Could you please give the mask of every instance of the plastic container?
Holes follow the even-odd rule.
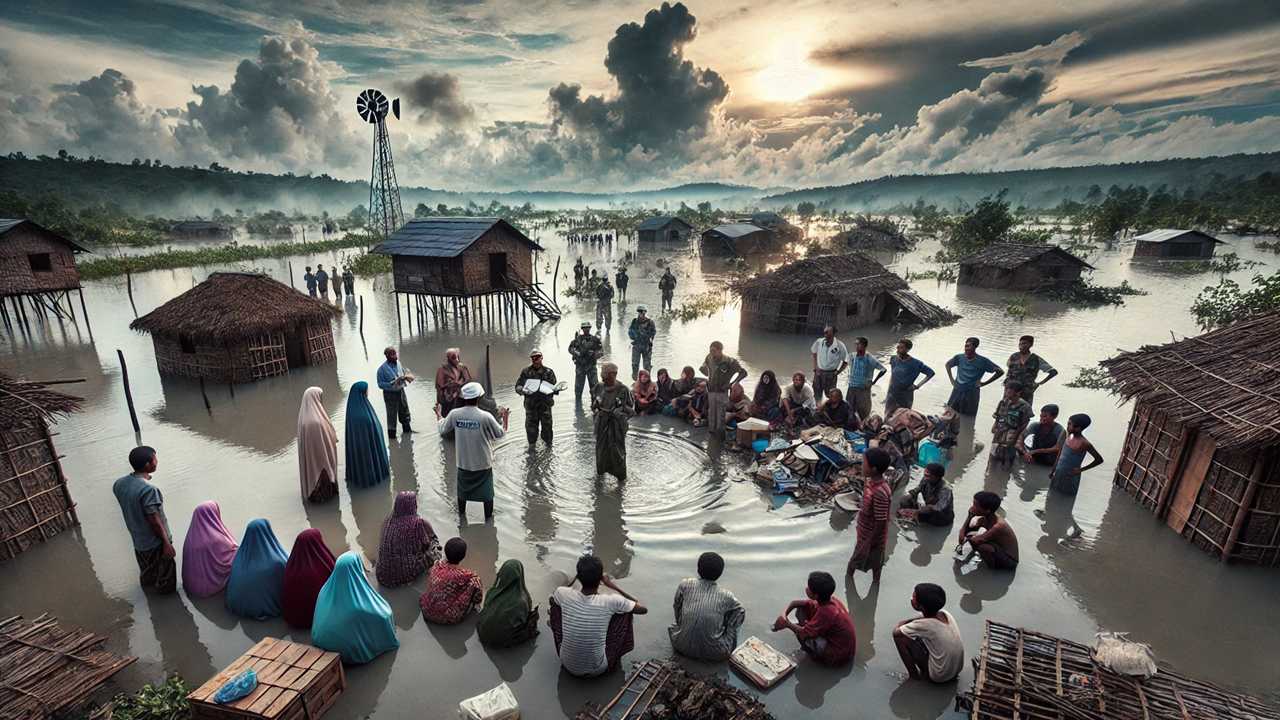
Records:
[[[462,701],[459,708],[460,715],[468,720],[518,720],[520,716],[518,704],[507,684],[503,684],[481,695]]]
[[[944,456],[940,448],[930,439],[923,439],[919,445],[917,455],[916,465],[922,468],[931,463],[938,463],[946,467],[950,463],[950,458]]]
[[[769,447],[770,441],[767,439],[759,439],[753,441],[751,445],[753,450],[756,452],[765,452]]]

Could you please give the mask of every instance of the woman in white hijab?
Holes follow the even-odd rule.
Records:
[[[322,390],[318,387],[312,387],[305,390],[298,418],[297,427],[299,462],[302,496],[314,502],[324,502],[337,495],[337,436],[322,403]]]

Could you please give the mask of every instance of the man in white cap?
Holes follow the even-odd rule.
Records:
[[[447,416],[441,416],[441,405],[434,406],[441,437],[455,440],[457,475],[457,501],[459,514],[465,518],[467,501],[482,501],[486,521],[492,516],[494,495],[492,466],[494,442],[505,434],[508,424],[509,408],[499,408],[499,415],[502,421],[501,427],[491,414],[479,408],[477,404],[485,392],[481,384],[475,381],[464,384],[459,392],[463,405],[450,411]]]
[[[529,355],[531,364],[522,370],[515,387],[516,393],[523,396],[526,415],[525,425],[528,441],[531,446],[537,442],[540,430],[544,442],[549,446],[553,440],[552,419],[552,408],[557,390],[550,393],[539,390],[530,390],[526,386],[530,380],[540,380],[545,385],[555,386],[557,381],[554,371],[543,365],[543,355],[539,349],[533,349]]]
[[[638,371],[642,360],[644,369],[651,370],[652,347],[653,340],[656,335],[656,326],[652,319],[647,318],[647,308],[641,304],[637,309],[638,316],[633,319],[629,327],[628,333],[632,343],[632,378],[638,378]]]
[[[581,333],[573,339],[568,349],[575,366],[575,399],[580,402],[584,386],[589,392],[597,383],[597,362],[603,355],[602,343],[599,337],[591,333],[592,324],[588,321],[582,321],[581,326]]]

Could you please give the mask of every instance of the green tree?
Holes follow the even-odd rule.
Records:
[[[955,260],[974,253],[992,244],[1008,241],[1017,222],[1010,210],[1010,202],[1004,199],[1008,191],[1006,187],[996,195],[982,198],[955,223],[948,238],[943,242],[946,259]]]
[[[1252,288],[1244,290],[1232,280],[1223,278],[1217,287],[1205,287],[1191,306],[1191,312],[1201,327],[1206,330],[1224,326],[1248,316],[1280,308],[1280,270],[1269,277],[1258,274],[1253,277]]]

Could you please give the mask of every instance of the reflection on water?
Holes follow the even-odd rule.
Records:
[[[54,614],[68,625],[111,636],[111,648],[142,658],[118,677],[123,688],[135,688],[173,670],[196,676],[227,666],[262,636],[310,639],[277,621],[240,621],[225,610],[222,598],[151,597],[137,587],[137,565],[111,487],[134,443],[115,350],[125,353],[144,439],[160,452],[159,485],[175,538],[184,538],[193,507],[207,499],[219,502],[227,525],[239,532],[253,518],[268,517],[286,548],[301,529],[317,527],[336,554],[349,547],[375,560],[381,524],[397,491],[420,491],[419,509],[445,541],[455,531],[471,545],[465,564],[489,587],[500,562],[519,558],[544,621],[537,641],[503,651],[480,648],[472,619],[453,629],[421,622],[417,602],[427,580],[382,592],[392,607],[402,648],[365,666],[347,667],[348,689],[327,717],[449,717],[460,701],[508,681],[529,717],[571,717],[584,700],[608,702],[625,673],[585,681],[562,673],[544,618],[556,571],[570,571],[582,552],[598,552],[622,586],[652,609],[637,621],[634,660],[667,656],[672,593],[682,578],[694,576],[698,554],[713,549],[727,559],[722,583],[748,607],[742,637],[754,635],[791,652],[795,639],[768,632],[777,611],[802,593],[808,572],[823,568],[840,579],[854,544],[853,515],[783,499],[741,477],[747,458],[705,446],[706,432],[666,417],[635,418],[628,436],[630,477],[623,483],[595,478],[590,414],[565,397],[554,407],[555,445],[529,451],[522,435],[523,409],[511,386],[536,346],[561,378],[573,382],[567,347],[583,318],[595,321],[595,304],[560,297],[564,318],[556,323],[508,322],[498,326],[397,314],[386,280],[359,279],[334,332],[338,361],[235,389],[206,384],[213,412],[205,409],[198,382],[158,376],[149,337],[127,330],[133,315],[122,277],[85,284],[95,337],[73,324],[33,321],[32,333],[5,334],[4,371],[34,379],[86,377],[67,390],[87,398],[85,411],[59,423],[56,440],[83,525],[0,565],[0,614]],[[1019,536],[1022,558],[1015,574],[953,562],[954,528],[891,526],[887,565],[877,587],[863,573],[844,587],[860,643],[855,665],[832,671],[803,659],[795,677],[760,695],[777,717],[867,718],[950,716],[950,696],[973,681],[968,665],[957,687],[901,682],[890,631],[911,612],[907,601],[916,582],[934,582],[944,587],[971,658],[977,654],[987,618],[1088,642],[1099,628],[1128,631],[1180,671],[1257,693],[1279,692],[1280,572],[1224,566],[1196,550],[1109,483],[1131,408],[1100,392],[1065,387],[1077,371],[1117,352],[1197,332],[1186,309],[1207,280],[1130,264],[1124,243],[1089,258],[1097,284],[1129,283],[1153,291],[1118,308],[1080,309],[1032,301],[1033,315],[1017,323],[1003,313],[1004,293],[925,281],[912,284],[922,296],[964,315],[959,325],[929,330],[879,325],[859,331],[883,361],[899,337],[912,337],[915,354],[940,374],[917,393],[917,409],[936,413],[951,391],[942,366],[972,334],[982,338],[981,352],[1002,364],[1023,333],[1037,336],[1036,351],[1062,371],[1036,398],[1094,418],[1087,434],[1108,462],[1087,474],[1075,499],[1048,491],[1047,467],[1021,464],[988,467],[991,415],[999,398],[995,386],[985,391],[978,417],[961,419],[958,445],[947,471],[961,520],[974,492],[990,488],[1006,496],[1002,511]],[[372,377],[387,345],[400,347],[401,361],[423,378],[410,392],[419,431],[390,445],[392,480],[372,489],[342,485],[338,498],[322,505],[301,502],[294,432],[302,390],[319,385],[341,441],[346,387]],[[496,447],[494,521],[458,524],[453,444],[439,440],[432,422],[433,371],[453,345],[477,377],[492,375],[491,397],[512,408],[512,433]],[[711,340],[720,339],[749,373],[748,393],[763,370],[810,370],[809,338],[740,329],[734,306],[688,323],[658,315],[653,367],[699,366]],[[670,249],[640,249],[630,269],[629,306],[616,306],[603,360],[630,366],[626,327],[636,304],[658,307],[659,258],[670,262],[680,281],[676,304],[725,277],[724,264]],[[561,257],[560,290],[569,285],[574,258],[610,272],[632,246],[572,247],[545,231],[537,270],[543,278]],[[139,313],[149,312],[223,266],[151,272],[133,278]],[[882,257],[895,271],[920,270],[937,243],[925,240],[915,252]],[[1241,258],[1275,263],[1245,240],[1231,240]],[[280,279],[288,275],[288,259],[255,262]],[[337,257],[292,258],[295,271]],[[883,407],[883,383],[872,390],[875,405]],[[1246,283],[1253,269],[1229,275]]]

